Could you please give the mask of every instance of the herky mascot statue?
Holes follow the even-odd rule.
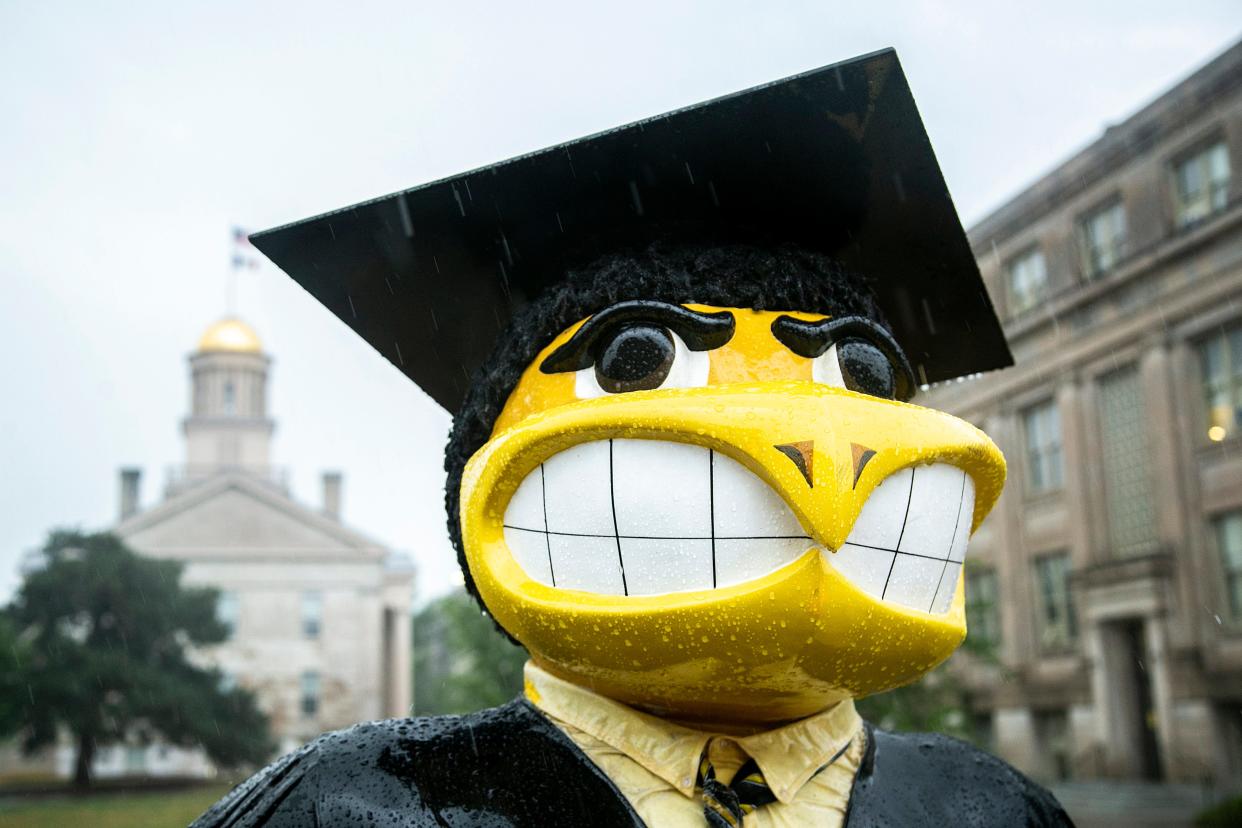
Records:
[[[455,417],[446,455],[448,525],[469,589],[502,630],[530,651],[523,694],[507,705],[469,715],[371,722],[323,736],[239,785],[199,819],[195,826],[916,826],[1068,825],[1070,821],[1052,795],[1003,762],[947,736],[887,733],[861,720],[852,700],[912,682],[949,657],[966,635],[962,570],[968,539],[996,502],[1005,479],[1004,459],[989,438],[963,420],[909,402],[920,387],[1012,364],[1009,352],[898,61],[890,49],[255,235],[254,244]]]

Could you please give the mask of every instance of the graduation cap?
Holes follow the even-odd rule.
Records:
[[[930,383],[1012,365],[1010,353],[895,53],[890,48],[251,236],[257,247],[450,412],[459,409],[474,369],[483,363],[515,310],[564,277],[566,266],[675,226],[724,238],[758,235],[820,250],[867,277],[920,382]]]

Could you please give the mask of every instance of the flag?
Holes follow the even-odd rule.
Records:
[[[233,253],[231,259],[232,270],[251,269],[257,269],[260,261],[252,254],[255,249],[249,240],[249,234],[245,229],[235,225],[232,229],[233,245]]]

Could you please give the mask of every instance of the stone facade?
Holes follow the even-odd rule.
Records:
[[[120,519],[114,530],[136,552],[185,562],[184,583],[221,589],[220,616],[234,630],[229,640],[198,655],[224,672],[226,680],[255,690],[283,753],[326,731],[373,719],[409,715],[412,708],[410,617],[413,587],[413,567],[379,543],[340,522],[341,475],[325,473],[322,507],[314,509],[291,498],[280,470],[270,465],[269,442],[275,427],[267,412],[267,381],[270,363],[252,330],[236,320],[226,320],[211,327],[190,359],[191,409],[184,423],[186,462],[171,472],[161,502],[142,510],[137,469],[121,472]],[[119,748],[100,752],[98,773],[199,774],[211,771],[201,754],[154,745],[147,749]]]
[[[926,390],[920,402],[964,417],[991,435],[1007,456],[1010,477],[1001,501],[972,539],[966,599],[972,630],[994,630],[995,663],[962,653],[954,664],[969,687],[981,738],[1016,765],[1040,778],[1131,777],[1237,786],[1242,780],[1242,426],[1242,42],[1095,141],[980,222],[969,233],[980,267],[1009,337],[1017,367]]]

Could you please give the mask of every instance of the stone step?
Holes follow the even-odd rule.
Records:
[[[1174,784],[1127,781],[1059,782],[1049,786],[1070,815],[1081,828],[1145,828],[1157,826],[1190,826],[1196,814],[1223,798],[1223,794],[1206,787],[1190,784]]]

